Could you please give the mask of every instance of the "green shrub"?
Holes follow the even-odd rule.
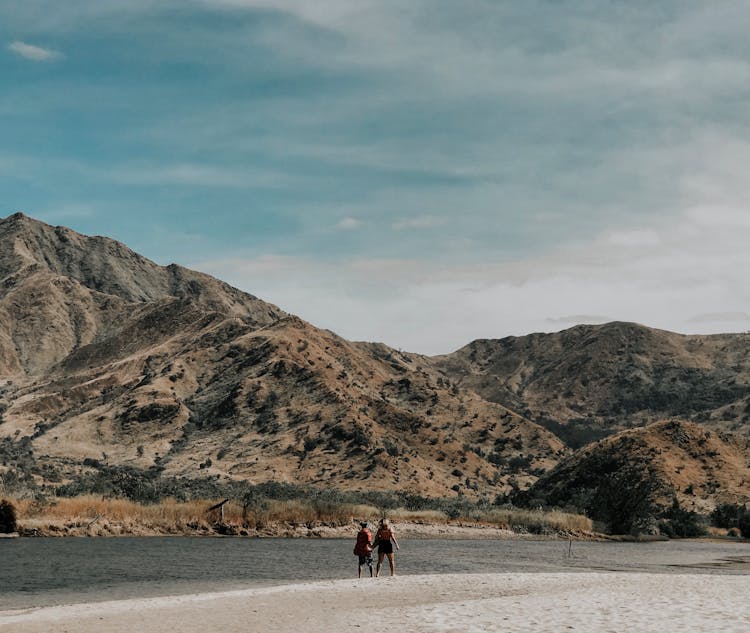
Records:
[[[744,505],[726,503],[728,504],[720,504],[715,508],[711,514],[711,521],[714,526],[724,528],[728,528],[737,527],[741,516],[745,514],[747,511]]]
[[[746,512],[739,518],[738,527],[742,536],[745,538],[750,538],[750,512]]]
[[[14,533],[17,529],[17,525],[16,510],[12,503],[4,499],[0,501],[0,533]]]
[[[677,499],[674,499],[672,507],[665,512],[658,525],[661,533],[671,538],[688,538],[702,536],[706,534],[706,529],[701,518],[697,513],[681,508]]]

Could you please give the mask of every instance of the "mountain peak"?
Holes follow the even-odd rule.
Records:
[[[251,328],[269,325],[286,314],[278,308],[205,274],[175,265],[163,267],[133,251],[120,242],[101,236],[90,237],[61,226],[54,227],[19,212],[0,220],[0,311],[5,321],[5,328],[0,328],[0,368],[16,375],[20,372],[36,374],[106,335],[113,321],[126,318],[140,310],[163,314],[165,307],[178,299],[184,313],[199,318],[238,319]],[[42,331],[34,325],[44,324]]]
[[[91,291],[113,296],[128,302],[140,303],[158,301],[173,297],[189,298],[212,310],[267,325],[285,314],[281,310],[209,276],[177,265],[161,266],[137,253],[118,241],[105,237],[84,235],[63,226],[52,226],[18,212],[0,221],[0,280],[6,279],[1,295],[36,275],[50,275],[74,280]]]
[[[43,224],[43,223],[28,216],[20,211],[3,218],[0,218],[0,235],[13,229],[16,230],[24,226],[28,226],[34,224]]]

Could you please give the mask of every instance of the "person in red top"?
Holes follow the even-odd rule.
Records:
[[[391,576],[395,576],[395,563],[393,549],[394,544],[398,551],[400,549],[392,529],[387,519],[383,518],[380,522],[376,535],[376,541],[378,548],[378,561],[376,569],[376,577],[378,577],[381,569],[384,557],[388,557],[391,574]]]
[[[373,561],[372,556],[373,546],[372,548],[373,537],[367,526],[367,521],[363,521],[359,523],[361,528],[357,535],[357,541],[353,553],[358,556],[359,563],[358,566],[358,577],[361,578],[363,565],[368,566],[371,578],[373,575],[373,569],[372,565]]]

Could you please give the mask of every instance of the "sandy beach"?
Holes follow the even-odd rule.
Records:
[[[51,632],[102,633],[203,633],[207,631],[289,633],[301,631],[335,633],[370,629],[441,633],[573,631],[595,632],[698,631],[745,632],[750,629],[750,603],[747,599],[750,577],[737,575],[610,573],[571,573],[431,575],[351,579],[258,588],[228,592],[84,604],[0,613],[0,630],[9,633]]]

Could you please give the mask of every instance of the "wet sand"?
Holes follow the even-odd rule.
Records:
[[[750,629],[750,578],[744,575],[613,573],[536,573],[405,576],[339,580],[174,597],[139,599],[25,610],[0,612],[0,630],[9,633],[33,632],[120,633],[203,633],[214,630],[224,632],[311,633],[315,632],[340,633],[368,629],[448,633],[552,631],[610,632],[714,631],[744,633]]]

